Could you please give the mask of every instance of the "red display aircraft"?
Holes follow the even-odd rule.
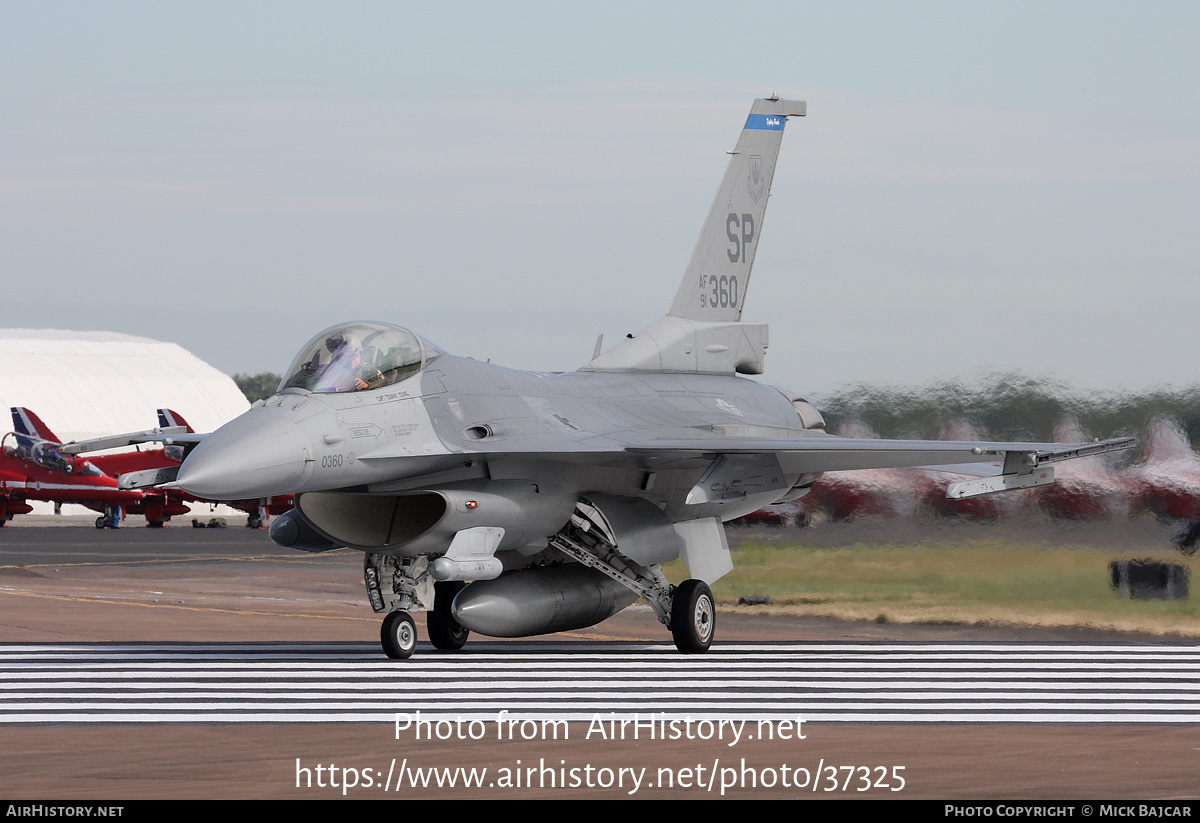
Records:
[[[180,437],[176,443],[152,447],[137,443],[135,451],[124,451],[91,456],[91,462],[107,474],[118,480],[119,486],[128,488],[121,476],[164,469],[178,468],[197,439],[192,437]],[[125,510],[132,515],[145,515],[148,527],[159,527],[175,515],[190,513],[187,503],[212,503],[168,486],[164,488],[142,488],[143,500]],[[222,504],[247,512],[246,525],[253,529],[262,529],[270,517],[292,509],[292,495],[285,494],[267,498],[246,500],[221,500]],[[18,431],[59,444],[60,440],[39,417],[28,409],[17,407],[12,410],[13,425]],[[164,431],[176,431],[190,435],[196,434],[182,415],[171,409],[158,409],[158,427]]]
[[[1186,433],[1178,421],[1159,419],[1152,422],[1143,460],[1126,472],[1131,515],[1150,514],[1163,521],[1181,521],[1184,526],[1174,541],[1179,548],[1190,555],[1200,542],[1200,459],[1193,450]]]
[[[44,426],[34,415],[22,409],[26,421],[36,420],[38,425],[30,425],[28,430],[10,432],[0,442],[0,525],[4,525],[16,514],[32,512],[29,500],[59,503],[78,503],[101,513],[97,527],[114,527],[119,524],[122,510],[143,505],[145,495],[141,491],[120,489],[116,478],[107,475],[91,461],[79,456],[63,455],[59,449],[60,443]]]
[[[63,454],[60,449],[61,440],[33,411],[23,407],[12,407],[13,431],[5,440],[3,450],[5,457],[19,460],[29,472],[25,482],[24,499],[79,503],[102,513],[96,522],[97,528],[117,528],[125,514],[144,515],[149,527],[161,527],[171,516],[190,513],[190,508],[177,497],[164,492],[121,489],[118,476],[122,455],[98,456],[87,460]],[[72,478],[70,482],[57,484],[35,477],[34,466],[44,471],[54,471]],[[10,506],[7,510],[13,514],[31,511],[26,503],[18,510]],[[150,460],[164,458],[147,454]],[[180,451],[176,464],[183,458]]]
[[[123,475],[180,466],[189,446],[180,444],[169,444],[161,447],[147,448],[140,445],[133,451],[94,455],[86,462],[106,478],[105,485],[115,487],[122,497],[119,502],[108,504],[103,517],[97,520],[97,527],[115,527],[121,516],[113,507],[121,506],[126,514],[139,514],[145,516],[149,527],[162,527],[172,516],[190,514],[189,502],[210,502],[186,494],[176,489],[122,489],[120,480]],[[35,413],[23,407],[15,407],[11,409],[15,431],[12,436],[42,443],[42,452],[58,454],[61,460],[70,461],[71,457],[57,451],[62,442]],[[291,495],[258,500],[222,501],[248,513],[248,527],[262,528],[270,515],[280,514],[292,508]],[[158,409],[159,428],[184,430],[191,435],[195,433],[183,417],[170,409]],[[64,498],[59,502],[85,502],[74,498]],[[30,511],[27,505],[21,511]]]

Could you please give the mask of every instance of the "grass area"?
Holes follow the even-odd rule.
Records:
[[[712,587],[724,610],[743,596],[770,596],[773,605],[741,608],[770,613],[909,623],[990,624],[1087,627],[1200,637],[1200,594],[1185,600],[1128,600],[1110,586],[1109,561],[1132,558],[1129,550],[1035,547],[1013,539],[960,540],[944,539],[909,545],[880,546],[857,544],[834,548],[814,548],[797,545],[743,543],[734,553],[735,569]],[[1194,571],[1199,561],[1165,550],[1136,552],[1136,557],[1181,564]],[[678,560],[664,569],[674,583],[686,577],[684,566]]]

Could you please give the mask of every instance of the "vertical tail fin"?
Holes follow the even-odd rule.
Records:
[[[23,407],[11,407],[11,411],[14,429],[17,433],[36,438],[53,443],[60,443],[61,441],[35,413]]]
[[[158,422],[160,428],[166,428],[182,426],[186,427],[187,433],[194,433],[192,427],[176,412],[170,409],[161,408],[157,410]]]
[[[694,320],[736,322],[740,320],[754,257],[762,227],[780,144],[787,116],[805,116],[806,102],[782,100],[777,98],[755,100],[716,197],[704,225],[669,315]]]
[[[751,269],[762,226],[786,118],[805,115],[806,103],[772,98],[755,100],[703,228],[669,314],[604,353],[597,352],[581,371],[649,371],[728,374],[759,374],[763,371],[768,339],[767,325],[740,322]]]

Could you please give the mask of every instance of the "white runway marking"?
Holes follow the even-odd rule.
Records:
[[[475,644],[456,654],[439,653],[424,644],[410,661],[388,661],[373,644],[0,644],[0,724],[255,723],[392,722],[399,712],[424,718],[493,721],[502,710],[511,718],[586,721],[594,719],[795,719],[827,723],[1081,723],[1200,724],[1200,647],[1162,644],[1110,645],[855,643],[722,644],[705,655],[683,656],[670,645],[622,643],[567,643],[536,641]]]

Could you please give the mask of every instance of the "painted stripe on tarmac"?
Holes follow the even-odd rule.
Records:
[[[420,714],[424,719],[495,720],[502,711],[512,718],[578,721],[639,718],[780,720],[801,717],[811,722],[894,723],[1046,723],[1195,724],[1200,722],[1200,651],[1182,644],[1078,645],[903,643],[774,643],[722,645],[706,655],[682,656],[667,644],[526,642],[481,643],[455,654],[438,653],[423,644],[410,661],[387,661],[373,644],[7,644],[0,647],[0,724],[223,723],[392,723],[397,713]]]

